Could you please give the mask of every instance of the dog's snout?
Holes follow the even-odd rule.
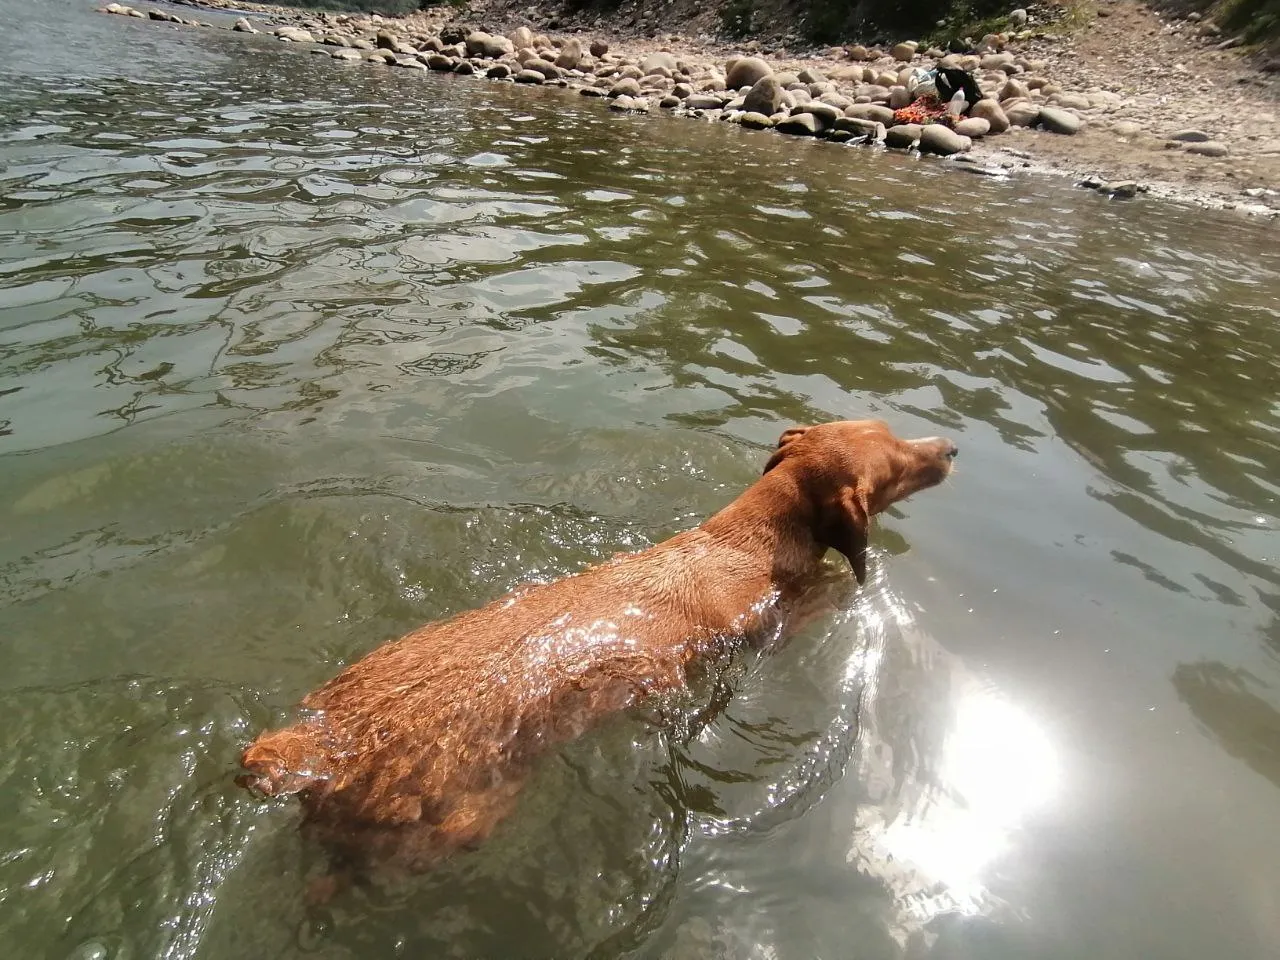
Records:
[[[953,442],[949,442],[945,451],[945,456],[949,459],[954,460],[958,455],[958,446]]]

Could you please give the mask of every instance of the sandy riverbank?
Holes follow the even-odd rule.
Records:
[[[103,10],[178,25],[199,24],[199,8],[250,11],[259,14],[235,24],[242,32],[261,31],[353,64],[446,71],[495,81],[565,86],[605,100],[619,112],[667,112],[700,120],[730,122],[862,146],[921,150],[985,175],[1056,174],[1121,198],[1152,196],[1280,218],[1280,113],[1276,79],[1259,70],[1221,41],[1212,25],[1194,20],[1165,22],[1133,0],[1102,4],[1106,27],[1066,33],[1039,29],[1034,11],[1016,32],[980,38],[971,54],[948,53],[910,44],[868,49],[857,45],[805,52],[777,43],[726,44],[705,33],[651,35],[626,25],[624,7],[611,23],[545,18],[558,32],[510,11],[503,0],[472,8],[464,22],[452,8],[436,8],[401,18],[319,12],[221,0],[133,9],[114,3]],[[941,63],[972,70],[987,98],[954,130],[901,123],[892,110],[909,102],[909,73]]]

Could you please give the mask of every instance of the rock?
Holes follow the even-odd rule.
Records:
[[[875,84],[888,89],[898,85],[898,75],[895,73],[885,71],[878,74],[875,80]]]
[[[680,98],[685,98],[689,96],[694,92],[691,86],[686,83],[678,83],[673,86],[671,93]]]
[[[343,47],[347,47],[350,45],[349,41],[346,37],[336,34],[327,34],[321,38],[321,43],[325,45]]]
[[[531,30],[528,27],[522,26],[513,30],[507,34],[507,38],[516,50],[533,47],[535,38]]]
[[[917,48],[914,44],[905,42],[897,44],[891,48],[890,54],[896,61],[903,62],[909,62],[915,57]]]
[[[740,121],[741,125],[753,129],[767,129],[772,127],[774,123],[770,116],[758,112],[748,111],[742,117]]]
[[[1185,129],[1177,132],[1169,136],[1168,140],[1190,143],[1201,143],[1208,142],[1212,139],[1207,132],[1195,129]]]
[[[678,62],[675,56],[667,52],[656,52],[650,54],[643,59],[639,65],[642,75],[648,75],[661,66],[674,73],[678,70]]]
[[[426,65],[430,70],[441,72],[451,72],[457,64],[457,59],[440,53],[432,53],[427,56]]]
[[[250,22],[247,18],[241,17],[235,23],[232,29],[236,32],[239,32],[255,34],[259,32]]]
[[[647,112],[649,108],[649,102],[642,99],[638,99],[628,96],[620,96],[610,102],[609,109],[619,112],[632,111],[643,112]]]
[[[786,118],[776,125],[776,129],[780,132],[793,135],[814,136],[818,133],[820,126],[818,118],[812,114],[806,113],[800,113]]]
[[[1001,87],[997,95],[996,99],[1000,101],[1021,98],[1026,98],[1030,96],[1029,88],[1019,81],[1009,78]]]
[[[862,45],[854,45],[845,49],[849,60],[859,62],[863,62],[872,59],[867,48]]]
[[[743,109],[749,113],[753,112],[769,116],[777,112],[782,104],[783,90],[774,76],[763,76],[751,88],[750,92],[744,98]]]
[[[983,56],[979,62],[979,68],[984,71],[993,70],[998,70],[1005,71],[1005,68],[1014,65],[1015,61],[1013,54],[1007,53],[993,53]]]
[[[886,128],[883,123],[865,119],[850,117],[841,117],[836,120],[834,126],[836,130],[850,132],[856,135],[861,135],[873,141],[884,140]]]
[[[589,50],[591,55],[596,58],[603,57],[609,50],[609,44],[603,40],[597,39],[591,42]]]
[[[1059,93],[1051,97],[1050,102],[1056,106],[1068,109],[1077,110],[1085,110],[1090,109],[1091,105],[1089,98],[1081,94]]]
[[[516,74],[514,79],[516,83],[535,84],[541,84],[545,83],[546,79],[544,75],[536,70],[525,69],[520,71]]]
[[[534,71],[543,75],[544,79],[549,80],[555,80],[561,78],[561,70],[549,61],[539,58],[534,58],[526,61],[523,65],[525,71]]]
[[[1134,181],[1121,181],[1102,185],[1102,190],[1114,197],[1124,199],[1131,199],[1137,196],[1141,189],[1138,183]]]
[[[507,63],[497,63],[487,69],[486,76],[493,79],[505,79],[512,76],[512,69]]]
[[[895,86],[890,89],[888,106],[892,110],[902,109],[910,104],[913,98],[904,86]]]
[[[954,129],[957,134],[972,139],[977,139],[986,136],[991,130],[991,123],[985,118],[971,116],[957,122]]]
[[[1008,16],[1009,23],[1015,27],[1022,27],[1026,25],[1028,21],[1028,14],[1026,9],[1018,8],[1011,11]]]
[[[687,109],[696,110],[700,110],[719,109],[723,107],[724,103],[721,98],[712,94],[694,94],[682,100]]]
[[[819,71],[813,68],[804,68],[797,76],[798,81],[805,84],[820,84],[828,82],[826,77]]]
[[[613,85],[608,92],[609,98],[615,98],[624,96],[633,97],[639,97],[641,93],[639,82],[633,78],[624,78]]]
[[[1210,141],[1205,142],[1195,142],[1188,144],[1185,150],[1186,153],[1208,157],[1217,158],[1228,156],[1229,151],[1228,146],[1220,142]]]
[[[314,37],[309,31],[296,27],[286,26],[275,29],[274,33],[279,39],[287,41],[303,43],[315,43]]]
[[[920,135],[919,148],[922,153],[930,153],[944,156],[948,156],[969,150],[972,144],[970,138],[959,134],[955,131],[941,124],[930,124],[923,127]]]
[[[1072,135],[1078,132],[1082,125],[1081,119],[1074,114],[1067,110],[1054,107],[1042,107],[1039,112],[1038,123],[1050,132],[1067,135]]]
[[[1039,120],[1041,109],[1039,105],[1026,100],[1021,101],[1013,101],[1003,108],[1009,123],[1014,126],[1029,127],[1035,125]],[[990,121],[990,117],[985,117]]]
[[[877,104],[856,104],[846,110],[846,116],[881,123],[887,127],[893,125],[894,119],[894,112],[890,108]]]
[[[907,149],[915,145],[920,139],[923,127],[917,124],[900,124],[887,128],[885,138],[886,145],[893,148]]]
[[[725,82],[726,88],[735,90],[744,87],[753,87],[762,79],[772,75],[773,71],[769,64],[760,58],[752,57],[746,57],[732,61],[726,73]]]
[[[659,101],[659,106],[664,109],[672,109],[680,105],[682,102],[681,98],[668,94]],[[584,89],[583,93],[588,92]],[[598,93],[601,91],[594,91]]]
[[[383,31],[379,31],[376,37],[376,46],[380,49],[394,50],[399,41],[393,34]]]
[[[1003,133],[1009,129],[1011,122],[999,104],[993,100],[983,99],[974,104],[969,113],[970,119],[982,119],[987,121],[989,125],[989,132],[995,134]]]
[[[563,69],[577,69],[581,62],[583,53],[581,46],[577,40],[571,38],[564,43],[554,63],[556,67]]]
[[[1131,138],[1140,135],[1144,129],[1139,124],[1131,121],[1120,121],[1113,125],[1112,130],[1118,137]]]
[[[797,108],[795,114],[807,113],[817,118],[821,129],[831,129],[835,124],[836,120],[842,117],[842,112],[830,105],[815,101]]]
[[[503,37],[496,37],[481,31],[476,31],[469,34],[465,39],[466,52],[469,56],[496,59],[514,54],[516,48],[510,39]]]
[[[358,50],[343,47],[330,51],[329,56],[334,59],[348,61],[359,61],[363,60],[363,53]]]

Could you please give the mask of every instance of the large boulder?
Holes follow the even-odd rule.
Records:
[[[971,146],[970,137],[962,135],[942,124],[930,124],[924,126],[921,132],[919,143],[920,152],[947,156],[967,151]]]
[[[974,104],[969,113],[970,117],[986,120],[989,125],[989,133],[999,134],[1008,130],[1011,122],[998,102],[988,99],[983,99]]]
[[[868,104],[856,104],[845,111],[847,117],[882,123],[887,127],[893,124],[894,118],[894,111],[884,105],[867,103]]]
[[[762,78],[772,75],[773,71],[770,65],[765,61],[756,57],[746,57],[730,61],[726,74],[725,82],[726,88],[735,90],[744,87],[753,87]]]
[[[1001,105],[1011,125],[1015,126],[1028,127],[1035,125],[1039,118],[1042,108],[1037,104],[1027,100],[1016,100]]]
[[[886,130],[885,141],[886,145],[892,148],[907,149],[915,145],[921,138],[923,127],[918,124],[901,124],[890,127]]]
[[[1068,110],[1055,107],[1042,107],[1039,112],[1038,122],[1042,127],[1050,132],[1067,135],[1073,135],[1081,129],[1083,122],[1077,115]]]
[[[554,64],[561,69],[577,69],[581,62],[583,54],[582,47],[578,40],[572,38],[564,42]]]
[[[494,36],[482,31],[476,31],[469,34],[465,39],[466,52],[468,56],[492,59],[499,59],[514,53],[515,47],[511,40],[505,37]]]
[[[784,92],[774,76],[764,76],[758,80],[744,98],[743,109],[748,112],[754,112],[767,116],[771,116],[778,111],[783,101]]]
[[[639,67],[643,75],[647,75],[653,72],[658,68],[664,68],[672,73],[678,72],[679,67],[677,59],[672,53],[659,51],[649,54],[641,60]]]
[[[816,136],[821,127],[819,118],[809,113],[802,113],[790,116],[775,125],[775,129],[782,133],[806,136]]]
[[[525,26],[520,26],[511,31],[507,34],[507,38],[512,44],[515,49],[530,48],[534,45],[534,36],[531,30]]]

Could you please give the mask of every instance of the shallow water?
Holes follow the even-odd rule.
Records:
[[[1276,477],[1280,475],[1280,250],[1274,227],[1149,203],[1117,204],[1045,180],[983,181],[937,164],[683,121],[623,118],[574,95],[334,62],[273,41],[95,15],[87,2],[0,3],[10,28],[0,45],[0,570],[1,719],[8,745],[0,771],[0,940],[18,957],[321,957],[1024,958],[1253,958],[1280,954],[1280,549]],[[414,883],[356,892],[319,911],[302,906],[302,878],[317,856],[298,841],[292,805],[254,802],[231,784],[239,747],[346,662],[411,626],[670,534],[717,509],[757,475],[768,445],[792,422],[881,415],[907,436],[948,432],[963,448],[956,479],[883,518],[871,584],[839,614],[770,656],[738,662],[731,705],[703,729],[623,717],[546,762],[515,816],[487,846]]]

